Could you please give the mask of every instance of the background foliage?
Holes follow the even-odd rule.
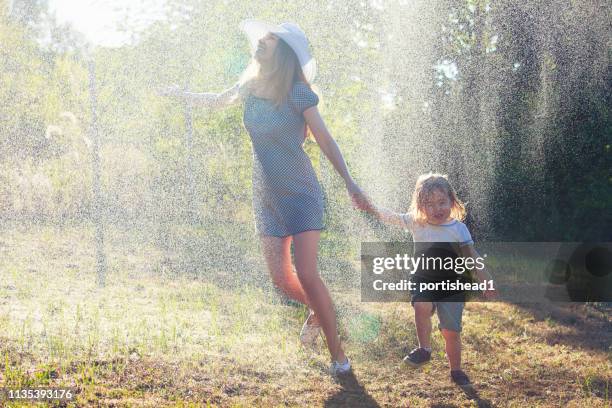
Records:
[[[166,18],[132,34],[132,42],[118,48],[87,48],[84,39],[68,26],[58,26],[44,1],[24,0],[0,7],[0,221],[32,223],[89,223],[92,205],[91,113],[87,59],[95,62],[102,168],[103,216],[107,223],[137,227],[144,235],[153,234],[163,246],[182,252],[180,258],[196,260],[204,254],[215,259],[229,249],[247,255],[256,243],[250,203],[251,147],[241,121],[241,106],[215,112],[193,108],[193,148],[186,148],[186,106],[157,96],[154,88],[175,82],[198,91],[219,91],[234,83],[250,58],[247,43],[237,27],[242,19],[254,17],[276,22],[295,21],[308,33],[320,70],[315,85],[321,97],[320,109],[359,183],[380,203],[402,210],[406,209],[414,181],[420,173],[431,170],[448,174],[471,211],[467,222],[476,237],[509,241],[612,240],[612,203],[610,92],[610,43],[609,6],[597,1],[558,4],[533,0],[470,0],[338,2],[330,1],[263,2],[168,0]],[[322,249],[323,260],[332,259],[340,267],[357,253],[359,240],[403,237],[401,232],[388,230],[352,211],[340,180],[312,140],[305,147],[319,174],[327,199],[327,228]],[[188,214],[190,196],[195,206],[195,219]],[[239,270],[248,260],[238,258],[234,267]]]

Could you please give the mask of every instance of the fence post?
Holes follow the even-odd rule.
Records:
[[[185,100],[184,109],[184,116],[186,131],[186,146],[187,150],[186,163],[186,169],[185,167],[187,182],[187,216],[189,224],[194,224],[197,219],[195,205],[195,181],[193,169],[193,131],[192,110],[189,102]],[[189,85],[188,80],[185,83],[185,89],[187,92]]]
[[[97,280],[98,285],[102,287],[105,285],[105,278],[107,266],[106,263],[106,257],[104,249],[104,238],[103,221],[101,212],[102,208],[101,195],[100,144],[97,120],[97,103],[95,81],[95,66],[92,57],[88,62],[91,115],[90,134],[93,146],[92,152],[93,180],[93,211],[92,218],[94,223],[95,233]]]

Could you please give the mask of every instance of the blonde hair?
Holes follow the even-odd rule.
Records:
[[[421,224],[426,224],[427,218],[424,209],[425,203],[427,199],[434,190],[439,190],[448,195],[452,203],[450,216],[455,219],[461,221],[465,220],[466,212],[465,204],[457,197],[456,192],[448,180],[448,176],[446,175],[431,173],[431,172],[418,177],[412,197],[409,212],[415,221]]]
[[[278,42],[271,61],[271,68],[267,73],[262,72],[260,63],[253,57],[251,61],[239,79],[240,85],[245,85],[249,92],[256,88],[264,87],[271,91],[271,98],[277,108],[286,100],[296,81],[302,81],[309,87],[311,86],[306,79],[301,67],[299,60],[293,50],[286,42],[279,38]]]

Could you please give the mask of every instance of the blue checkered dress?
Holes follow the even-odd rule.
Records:
[[[303,149],[305,122],[302,114],[307,108],[317,105],[318,97],[304,82],[297,82],[285,102],[277,110],[272,101],[249,94],[244,99],[243,121],[252,141],[253,151],[253,205],[257,228],[260,234],[281,237],[309,230],[319,230],[324,228],[323,219],[324,208],[322,191],[309,158]]]

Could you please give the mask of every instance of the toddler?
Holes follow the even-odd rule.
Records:
[[[481,258],[474,248],[474,243],[466,226],[462,222],[466,213],[464,204],[460,201],[445,175],[428,173],[419,177],[414,190],[409,211],[403,214],[379,207],[368,202],[361,207],[385,223],[397,225],[408,229],[412,234],[415,244],[415,255],[421,253],[420,248],[426,248],[423,252],[430,255],[452,254],[451,259],[459,257],[476,259]],[[464,292],[449,290],[431,292],[419,290],[420,282],[438,282],[443,277],[464,281],[466,277],[453,270],[451,275],[442,271],[431,272],[419,268],[410,280],[418,287],[411,292],[411,303],[414,309],[416,328],[419,346],[403,358],[406,364],[416,367],[429,362],[432,353],[430,337],[432,329],[431,318],[434,312],[438,314],[440,331],[445,341],[446,354],[449,362],[451,380],[459,386],[470,386],[470,379],[461,368],[461,339],[462,319],[465,297]],[[480,282],[492,280],[482,262],[479,268],[472,269],[475,279]],[[484,298],[491,299],[497,297],[494,289],[484,290]]]

